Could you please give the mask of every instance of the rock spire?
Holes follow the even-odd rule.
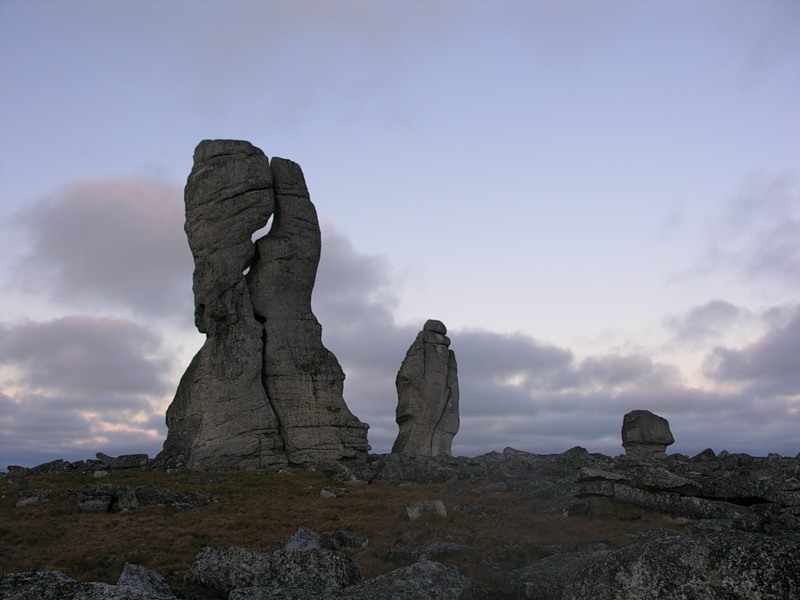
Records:
[[[256,469],[284,463],[303,463],[346,459],[365,460],[368,450],[367,427],[348,410],[342,396],[344,374],[335,356],[322,345],[320,325],[311,309],[311,297],[321,250],[319,223],[299,165],[277,157],[270,162],[261,150],[242,140],[204,140],[195,149],[194,164],[185,188],[186,221],[185,229],[194,259],[195,326],[208,337],[182,377],[174,399],[167,411],[168,436],[156,461],[166,467],[189,469]],[[269,232],[254,243],[251,236],[273,218]]]
[[[428,320],[407,352],[396,378],[398,400],[396,415],[399,431],[391,452],[401,454],[435,456],[442,454],[451,455],[452,440],[459,428],[459,394],[456,357],[453,351],[449,349],[450,340],[446,335],[447,329],[440,320]]]

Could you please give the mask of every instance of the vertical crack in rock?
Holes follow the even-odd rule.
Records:
[[[299,166],[291,161],[274,158],[271,167],[264,153],[247,142],[230,140],[205,140],[195,149],[194,164],[185,189],[186,219],[185,229],[194,258],[195,324],[208,337],[181,379],[176,395],[167,412],[168,435],[157,461],[164,467],[184,469],[255,469],[288,462],[301,463],[346,459],[365,460],[368,451],[367,426],[350,413],[342,397],[344,374],[336,358],[321,343],[321,327],[311,310],[311,296],[321,249],[319,223]],[[267,224],[271,216],[274,222],[266,235],[253,244],[252,235]]]
[[[407,352],[396,379],[398,398],[396,416],[399,432],[392,449],[393,453],[434,456],[441,454],[451,455],[452,440],[459,428],[459,394],[455,353],[449,349],[450,341],[446,334],[446,328],[441,321],[428,320]]]

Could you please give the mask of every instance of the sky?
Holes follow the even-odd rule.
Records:
[[[795,456],[800,450],[800,35],[800,4],[791,0],[678,1],[336,0],[168,2],[0,0],[0,467],[144,452],[158,454],[166,434],[164,416],[181,375],[205,338],[193,327],[192,259],[184,231],[183,189],[200,139],[239,138],[301,165],[322,224],[323,248],[312,304],[328,346],[346,372],[344,397],[352,412],[368,425],[373,452],[388,452],[397,434],[395,375],[410,344],[429,317],[444,321],[458,362],[461,426],[452,446],[455,455],[474,456],[509,446],[534,453],[558,453],[577,446],[614,456],[622,453],[620,430],[624,413],[642,408],[667,418],[676,441],[669,451],[692,455],[704,450]]]

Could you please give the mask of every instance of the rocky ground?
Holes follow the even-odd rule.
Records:
[[[434,458],[374,455],[362,464],[331,463],[312,469],[287,469],[255,473],[155,473],[147,456],[107,457],[76,463],[57,461],[31,469],[12,468],[3,476],[0,503],[0,598],[297,598],[508,598],[576,600],[638,598],[800,598],[800,458],[760,457],[706,451],[694,457],[672,455],[663,459],[612,458],[575,448],[559,455],[534,455],[510,449],[473,458]]]

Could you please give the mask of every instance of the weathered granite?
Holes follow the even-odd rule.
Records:
[[[646,410],[634,410],[624,415],[621,434],[623,447],[628,455],[661,458],[666,457],[665,448],[675,442],[667,420]]]
[[[177,600],[175,596],[160,575],[143,567],[132,565],[126,563],[116,585],[96,582],[79,582],[56,570],[46,569],[33,569],[21,572],[0,574],[0,599],[9,600]]]
[[[363,578],[360,567],[352,557],[337,551],[319,548],[304,550],[290,550],[280,549],[268,551],[229,547],[208,547],[198,553],[186,577],[190,582],[221,590],[228,591],[238,588],[274,585],[295,589],[318,591],[329,589],[343,588],[360,582]]]
[[[185,188],[186,232],[194,258],[195,324],[208,338],[185,372],[167,414],[168,436],[156,461],[157,467],[195,470],[258,469],[282,464],[347,459],[364,460],[369,449],[365,425],[349,412],[342,395],[344,375],[335,357],[321,343],[321,327],[311,311],[310,301],[321,249],[319,224],[299,166],[288,160],[274,158],[271,165],[262,151],[247,142],[231,140],[205,140],[195,149],[194,164]],[[271,230],[254,245],[251,237],[273,217]]]
[[[264,325],[264,340],[262,382],[277,416],[288,459],[293,463],[348,459],[365,460],[369,448],[366,435],[367,425],[359,421],[349,410],[343,399],[344,374],[336,358],[321,342],[322,328],[311,310],[311,298],[321,251],[321,240],[318,220],[300,166],[289,160],[273,158],[271,163],[276,215],[269,233],[257,241],[255,259],[247,278],[256,318]]]
[[[451,455],[452,440],[459,428],[459,394],[456,357],[453,351],[449,349],[450,341],[446,334],[446,327],[441,321],[428,320],[407,352],[396,378],[398,400],[396,415],[399,432],[392,449],[393,454],[436,456],[440,454]]]
[[[229,600],[270,600],[279,598],[283,600],[432,600],[473,600],[479,596],[475,596],[473,584],[454,567],[427,560],[422,560],[357,584],[341,589],[315,590],[306,590],[287,588],[273,583],[264,587],[235,588],[228,596]]]
[[[780,600],[800,597],[800,536],[793,534],[770,536],[733,530],[712,531],[691,528],[684,532],[656,530],[635,536],[633,543],[594,561],[586,568],[575,572],[566,582],[560,597],[564,600],[604,600],[682,598],[713,600],[751,600],[755,598]]]

